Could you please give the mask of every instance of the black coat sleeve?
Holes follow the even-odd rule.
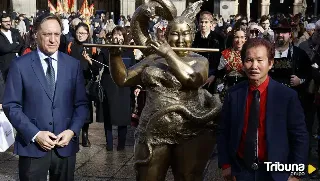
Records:
[[[0,73],[0,103],[1,105],[3,101],[3,97],[5,88],[5,84],[1,71]]]
[[[306,52],[301,49],[297,47],[295,47],[294,51],[296,51],[296,53],[294,53],[294,57],[298,58],[298,67],[296,67],[297,72],[296,74],[300,79],[304,79],[305,81],[306,82],[301,85],[304,86],[308,85],[308,84],[312,78],[311,60],[310,59]]]

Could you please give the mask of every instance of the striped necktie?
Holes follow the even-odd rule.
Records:
[[[54,69],[52,65],[52,58],[50,57],[46,58],[45,60],[48,66],[47,69],[46,73],[46,77],[48,85],[48,87],[50,94],[50,95],[53,100],[55,89],[55,73]]]

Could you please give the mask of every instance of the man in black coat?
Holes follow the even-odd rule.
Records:
[[[275,51],[274,64],[272,69],[270,70],[269,75],[275,80],[291,88],[297,92],[303,108],[308,131],[311,136],[312,134],[312,124],[314,119],[313,115],[313,107],[314,95],[308,92],[308,87],[312,78],[311,60],[306,52],[298,47],[294,46],[291,40],[292,28],[288,19],[284,19],[279,22],[277,26],[273,27],[275,34]]]
[[[8,73],[9,66],[12,60],[17,57],[21,55],[23,47],[23,40],[18,30],[11,28],[11,17],[7,14],[3,14],[1,17],[0,38],[0,69],[3,75],[5,81]]]
[[[192,47],[197,48],[206,48],[219,49],[219,52],[204,52],[198,53],[201,55],[207,58],[209,62],[209,77],[205,84],[205,88],[211,93],[215,92],[214,91],[213,84],[214,86],[215,77],[217,70],[217,68],[220,62],[221,52],[222,51],[224,50],[224,46],[223,39],[217,32],[213,31],[211,31],[213,24],[213,17],[211,13],[206,11],[205,11],[200,14],[199,27],[200,31],[196,33],[194,41]]]

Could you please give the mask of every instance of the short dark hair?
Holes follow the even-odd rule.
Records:
[[[76,32],[78,28],[79,29],[81,27],[83,27],[89,34],[90,32],[89,26],[85,23],[81,22],[80,23],[76,25],[75,30]]]
[[[265,21],[270,19],[269,18],[267,15],[263,15],[260,20],[260,24],[261,23]]]
[[[7,18],[9,17],[11,20],[11,16],[9,14],[5,13],[4,12],[1,16],[1,21],[2,23],[2,19]]]
[[[113,35],[116,31],[120,31],[122,34],[124,38],[124,44],[128,44],[130,40],[128,40],[127,31],[124,27],[120,26],[116,26],[112,31],[111,35],[112,34]]]
[[[63,25],[59,17],[53,14],[46,13],[42,15],[37,18],[34,24],[34,28],[35,32],[37,32],[43,23],[48,20],[56,20],[59,24],[61,28],[61,31],[63,31]]]
[[[274,59],[275,54],[275,50],[274,45],[269,42],[270,41],[263,39],[265,38],[254,38],[247,40],[243,47],[241,51],[241,58],[242,62],[244,62],[246,57],[247,50],[253,47],[255,47],[262,46],[266,48],[267,52],[268,59],[269,61]]]
[[[213,19],[213,17],[212,13],[211,13],[208,11],[203,11],[202,13],[201,11],[199,18],[202,19],[200,18],[204,15],[209,15],[212,23]]]
[[[235,18],[242,17],[242,15],[241,14],[237,14],[236,13]]]

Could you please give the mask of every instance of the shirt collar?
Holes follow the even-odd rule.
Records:
[[[201,33],[201,37],[204,38],[208,38],[208,37],[210,33],[210,32],[211,31],[207,32],[204,34]]]
[[[288,49],[287,49],[284,51],[280,53],[280,51],[276,50],[275,51],[275,57],[273,58],[280,58],[287,57],[289,52],[289,48],[288,46]]]
[[[50,57],[46,55],[42,52],[41,51],[37,46],[37,52],[40,58],[40,60],[44,60],[48,57]],[[55,53],[50,56],[53,60],[58,61],[58,51],[55,52]]]
[[[257,87],[256,87],[253,85],[249,85],[249,92],[253,92],[251,91],[258,89],[260,93],[260,95],[265,91],[269,83],[269,79],[270,79],[268,75],[267,78],[262,84],[261,84]]]

